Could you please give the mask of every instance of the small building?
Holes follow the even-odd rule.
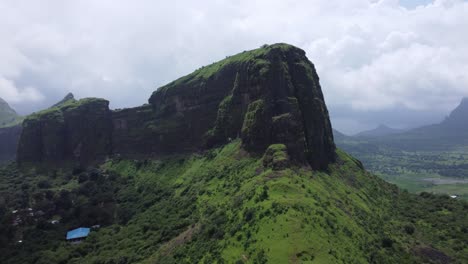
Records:
[[[82,227],[67,232],[66,239],[68,241],[74,243],[78,243],[85,239],[89,234],[90,232],[90,228],[86,228]]]

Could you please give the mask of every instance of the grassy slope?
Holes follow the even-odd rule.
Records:
[[[304,263],[412,263],[423,260],[413,254],[417,248],[435,248],[449,254],[460,263],[468,260],[467,239],[466,203],[430,195],[418,196],[402,193],[395,187],[363,171],[354,159],[340,151],[338,162],[330,166],[329,172],[315,172],[299,167],[278,171],[263,168],[261,159],[249,156],[240,149],[238,141],[202,155],[172,157],[164,160],[143,161],[113,160],[103,165],[107,181],[100,183],[114,196],[115,216],[113,224],[95,231],[83,244],[72,246],[63,241],[65,229],[80,224],[72,221],[45,231],[34,230],[21,246],[9,246],[0,259],[3,263],[72,263]],[[60,183],[67,188],[76,188],[75,184],[53,182],[50,189],[60,190]],[[87,187],[88,181],[79,184]]]
[[[176,80],[160,88],[159,92],[171,89],[177,88],[181,84],[188,84],[194,81],[202,81],[211,78],[215,75],[220,73],[223,68],[229,65],[236,64],[244,63],[249,61],[254,63],[260,68],[267,66],[268,62],[261,57],[265,56],[272,48],[279,48],[283,50],[286,50],[294,48],[293,46],[287,44],[279,43],[277,44],[269,45],[265,45],[257,49],[242,52],[232,56],[228,56],[224,59],[206,66],[201,67],[192,73]]]

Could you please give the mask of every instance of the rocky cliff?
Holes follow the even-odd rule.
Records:
[[[0,163],[8,161],[14,160],[16,152],[17,145],[21,132],[21,125],[15,125],[17,126],[6,127],[0,128]]]
[[[241,138],[243,147],[249,152],[261,154],[272,144],[281,143],[286,146],[288,157],[298,162],[307,162],[314,168],[323,168],[335,158],[335,147],[327,109],[325,105],[318,77],[313,64],[309,61],[302,50],[286,44],[276,44],[241,53],[205,67],[160,88],[151,95],[148,105],[110,112],[106,101],[96,99],[71,103],[67,106],[56,107],[49,111],[37,114],[25,120],[18,152],[18,161],[77,160],[84,164],[100,156],[107,154],[134,155],[164,155],[174,153],[191,152],[223,144],[235,138]]]
[[[112,150],[111,140],[112,132],[111,113],[108,106],[109,102],[102,99],[97,99],[89,98],[78,101],[74,101],[36,113],[27,117],[23,122],[23,129],[18,147],[17,156],[18,162],[49,162],[54,163],[64,161],[76,161],[82,164],[87,164],[95,160],[106,156],[110,154]]]

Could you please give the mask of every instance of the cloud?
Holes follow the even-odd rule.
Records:
[[[8,102],[12,103],[25,102],[36,102],[40,101],[44,99],[44,97],[36,88],[32,87],[26,87],[21,89],[16,87],[13,82],[0,76],[0,93],[2,98]]]
[[[90,1],[69,1],[49,0],[40,2],[23,0],[13,1],[0,0],[0,34],[2,38],[0,45],[0,76],[19,87],[36,87],[18,89],[9,98],[23,112],[33,111],[57,101],[70,90],[79,97],[94,96],[110,99],[112,107],[125,107],[143,104],[156,88],[195,69],[232,54],[257,47],[265,43],[286,42],[302,47],[317,67],[328,105],[332,109],[345,104],[350,111],[386,111],[402,107],[409,110],[446,112],[455,106],[462,96],[468,96],[468,36],[463,32],[468,26],[468,2],[459,0],[413,1],[410,7],[396,0],[318,0],[286,1],[272,0],[246,1],[211,0],[194,2],[182,1]],[[20,95],[31,91],[36,91],[36,96]],[[361,123],[357,120],[345,124]],[[342,121],[345,116],[335,116]]]

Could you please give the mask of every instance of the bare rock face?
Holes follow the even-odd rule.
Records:
[[[104,157],[110,153],[112,149],[111,140],[112,131],[111,114],[108,107],[109,102],[105,100],[101,99],[88,98],[66,104],[59,107],[54,107],[32,115],[26,118],[23,123],[23,129],[20,140],[17,153],[17,158],[18,162],[42,162],[55,163],[65,161],[76,161],[82,164],[87,164],[97,159]]]
[[[156,126],[162,121],[171,120],[173,128],[169,134],[176,133],[175,139],[181,139],[178,146],[181,150],[201,147],[202,142],[208,146],[213,146],[226,143],[231,138],[240,137],[246,150],[263,153],[269,145],[277,143],[286,144],[290,157],[299,161],[307,161],[314,168],[324,168],[330,162],[334,161],[335,147],[328,113],[314,65],[309,61],[302,50],[287,44],[276,44],[251,51],[242,53],[206,67],[165,86],[153,93],[149,101],[153,107],[157,117]]]
[[[20,124],[15,126],[7,127],[0,128],[0,163],[14,160],[15,158],[16,150],[22,128]]]
[[[18,161],[43,161],[59,159],[73,159],[85,163],[103,155],[119,154],[125,156],[134,156],[165,155],[174,153],[193,152],[224,144],[235,138],[241,138],[243,147],[250,152],[262,155],[271,144],[282,144],[286,147],[288,156],[292,161],[310,164],[314,169],[322,169],[335,160],[335,147],[328,113],[314,66],[307,58],[302,50],[286,44],[277,44],[241,53],[205,67],[160,88],[151,95],[148,105],[139,107],[114,111],[109,111],[107,101],[96,99],[84,102],[71,102],[47,112],[26,119],[18,151]]]

